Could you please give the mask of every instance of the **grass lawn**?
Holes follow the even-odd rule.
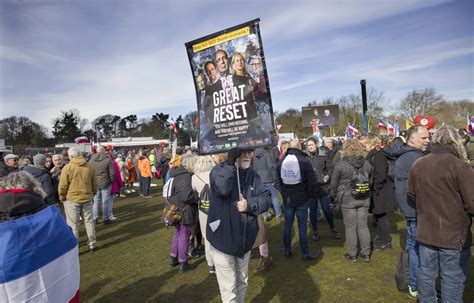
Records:
[[[170,245],[173,229],[166,229],[161,221],[161,212],[165,204],[161,196],[161,180],[160,186],[152,188],[153,199],[145,200],[135,195],[117,200],[114,206],[114,214],[118,219],[115,224],[107,225],[99,224],[96,228],[99,249],[93,253],[88,251],[84,228],[81,229],[80,250],[81,282],[81,302],[219,302],[220,298],[217,281],[214,275],[208,274],[208,268],[204,257],[189,261],[199,264],[198,268],[190,272],[182,273],[168,265]],[[323,222],[320,226],[321,239],[317,242],[310,240],[310,251],[322,250],[324,254],[320,260],[309,262],[301,260],[296,231],[296,223],[293,229],[293,258],[287,259],[283,256],[282,241],[282,224],[273,220],[266,225],[271,255],[275,265],[273,270],[263,274],[252,274],[258,263],[258,252],[253,253],[249,268],[249,285],[246,296],[246,302],[413,302],[404,294],[397,291],[394,279],[394,273],[401,245],[405,240],[405,224],[402,216],[397,214],[392,219],[393,251],[374,252],[370,263],[361,262],[349,263],[344,258],[344,240],[333,240],[329,235],[329,226]],[[474,258],[471,258],[470,269],[471,273],[466,284],[463,302],[474,302]],[[344,232],[342,220],[336,220],[337,227],[343,236]],[[371,229],[372,237],[377,234]]]

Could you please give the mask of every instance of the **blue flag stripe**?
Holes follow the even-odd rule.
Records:
[[[6,283],[29,274],[51,262],[77,246],[77,240],[55,206],[51,206],[33,215],[0,224],[0,283]]]

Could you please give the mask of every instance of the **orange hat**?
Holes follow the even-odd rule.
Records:
[[[416,116],[414,119],[414,124],[417,125],[421,125],[425,127],[429,130],[433,128],[434,127],[436,123],[436,119],[434,117],[426,116]]]
[[[174,166],[179,166],[181,163],[181,157],[178,155],[177,155],[170,161],[170,165],[171,164]]]

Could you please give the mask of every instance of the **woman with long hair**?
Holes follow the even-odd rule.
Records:
[[[367,225],[368,213],[370,202],[369,197],[361,199],[355,198],[351,193],[353,175],[358,169],[362,169],[365,173],[371,176],[371,164],[365,159],[366,153],[364,146],[357,140],[348,140],[343,144],[342,151],[342,160],[336,163],[331,180],[331,193],[336,203],[340,203],[342,211],[345,228],[345,234],[349,252],[345,254],[347,260],[354,262],[359,258],[364,261],[370,261],[370,233]],[[358,242],[360,245],[360,253],[358,253]]]

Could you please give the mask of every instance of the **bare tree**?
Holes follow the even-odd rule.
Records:
[[[437,111],[436,110],[438,106],[444,99],[441,95],[437,94],[434,88],[426,88],[423,90],[414,90],[407,95],[400,103],[399,110],[401,114],[408,118],[412,119],[416,116],[421,115],[435,115]]]

